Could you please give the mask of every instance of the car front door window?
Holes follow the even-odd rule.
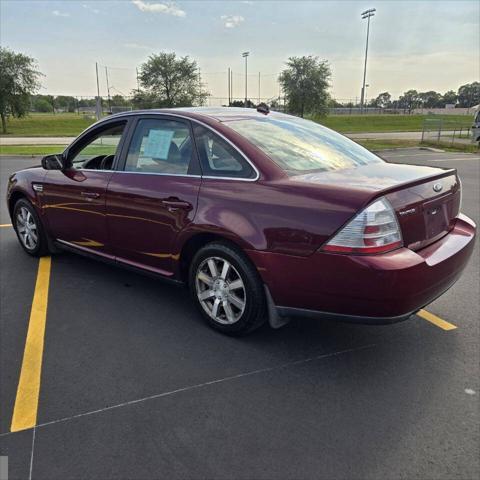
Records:
[[[97,134],[87,143],[82,146],[79,150],[75,152],[72,158],[72,165],[75,169],[90,170],[112,170],[113,166],[113,162],[115,158],[125,126],[125,124],[120,124],[102,131]]]

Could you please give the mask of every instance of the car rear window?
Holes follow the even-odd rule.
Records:
[[[361,146],[341,135],[314,122],[294,117],[276,114],[278,115],[261,118],[226,121],[226,124],[264,152],[276,163],[290,175],[316,171],[330,171],[351,168],[376,162],[382,162],[381,159]]]

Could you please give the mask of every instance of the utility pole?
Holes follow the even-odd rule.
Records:
[[[261,74],[259,71],[258,78],[258,104],[260,104],[260,88],[261,78]]]
[[[137,92],[140,93],[139,81],[139,77],[138,68],[136,68],[136,74],[137,88]]]
[[[228,106],[232,105],[231,104],[230,89],[230,67],[228,67]]]
[[[248,103],[247,88],[248,80],[247,61],[248,57],[250,52],[243,52],[242,55],[243,58],[245,58],[245,98],[244,107],[247,108]]]
[[[98,65],[97,61],[96,63],[96,74],[97,90],[96,109],[96,116],[97,120],[99,120],[101,116],[101,104],[99,84]]]
[[[105,66],[106,80],[107,89],[108,103],[109,112],[110,114],[112,113],[111,104],[110,90],[109,86],[108,71],[107,66]]]
[[[230,97],[232,104],[233,102],[233,70],[230,70]]]
[[[364,11],[361,15],[362,19],[367,19],[367,28],[366,47],[365,51],[364,70],[363,81],[361,93],[361,110],[363,110],[365,103],[365,93],[367,60],[368,52],[369,30],[370,21],[370,17],[375,16],[376,9],[375,8]]]

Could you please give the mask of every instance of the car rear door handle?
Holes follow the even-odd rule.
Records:
[[[185,201],[183,201],[175,197],[170,197],[162,200],[162,204],[166,206],[170,212],[178,209],[188,209],[188,210],[192,208],[191,204]]]
[[[92,199],[95,198],[99,198],[100,196],[100,194],[95,192],[88,192],[82,191],[81,194],[81,196]]]

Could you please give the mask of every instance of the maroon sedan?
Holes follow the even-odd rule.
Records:
[[[192,297],[206,321],[220,331],[234,335],[251,331],[267,320],[276,327],[293,315],[324,317],[367,323],[387,323],[405,319],[443,293],[459,278],[472,252],[476,228],[473,222],[461,213],[461,183],[454,169],[389,164],[352,141],[320,125],[288,115],[233,108],[133,111],[108,117],[87,129],[61,154],[44,157],[41,168],[30,168],[11,175],[8,190],[8,208],[21,245],[28,254],[39,256],[64,248],[153,274],[189,286]]]

